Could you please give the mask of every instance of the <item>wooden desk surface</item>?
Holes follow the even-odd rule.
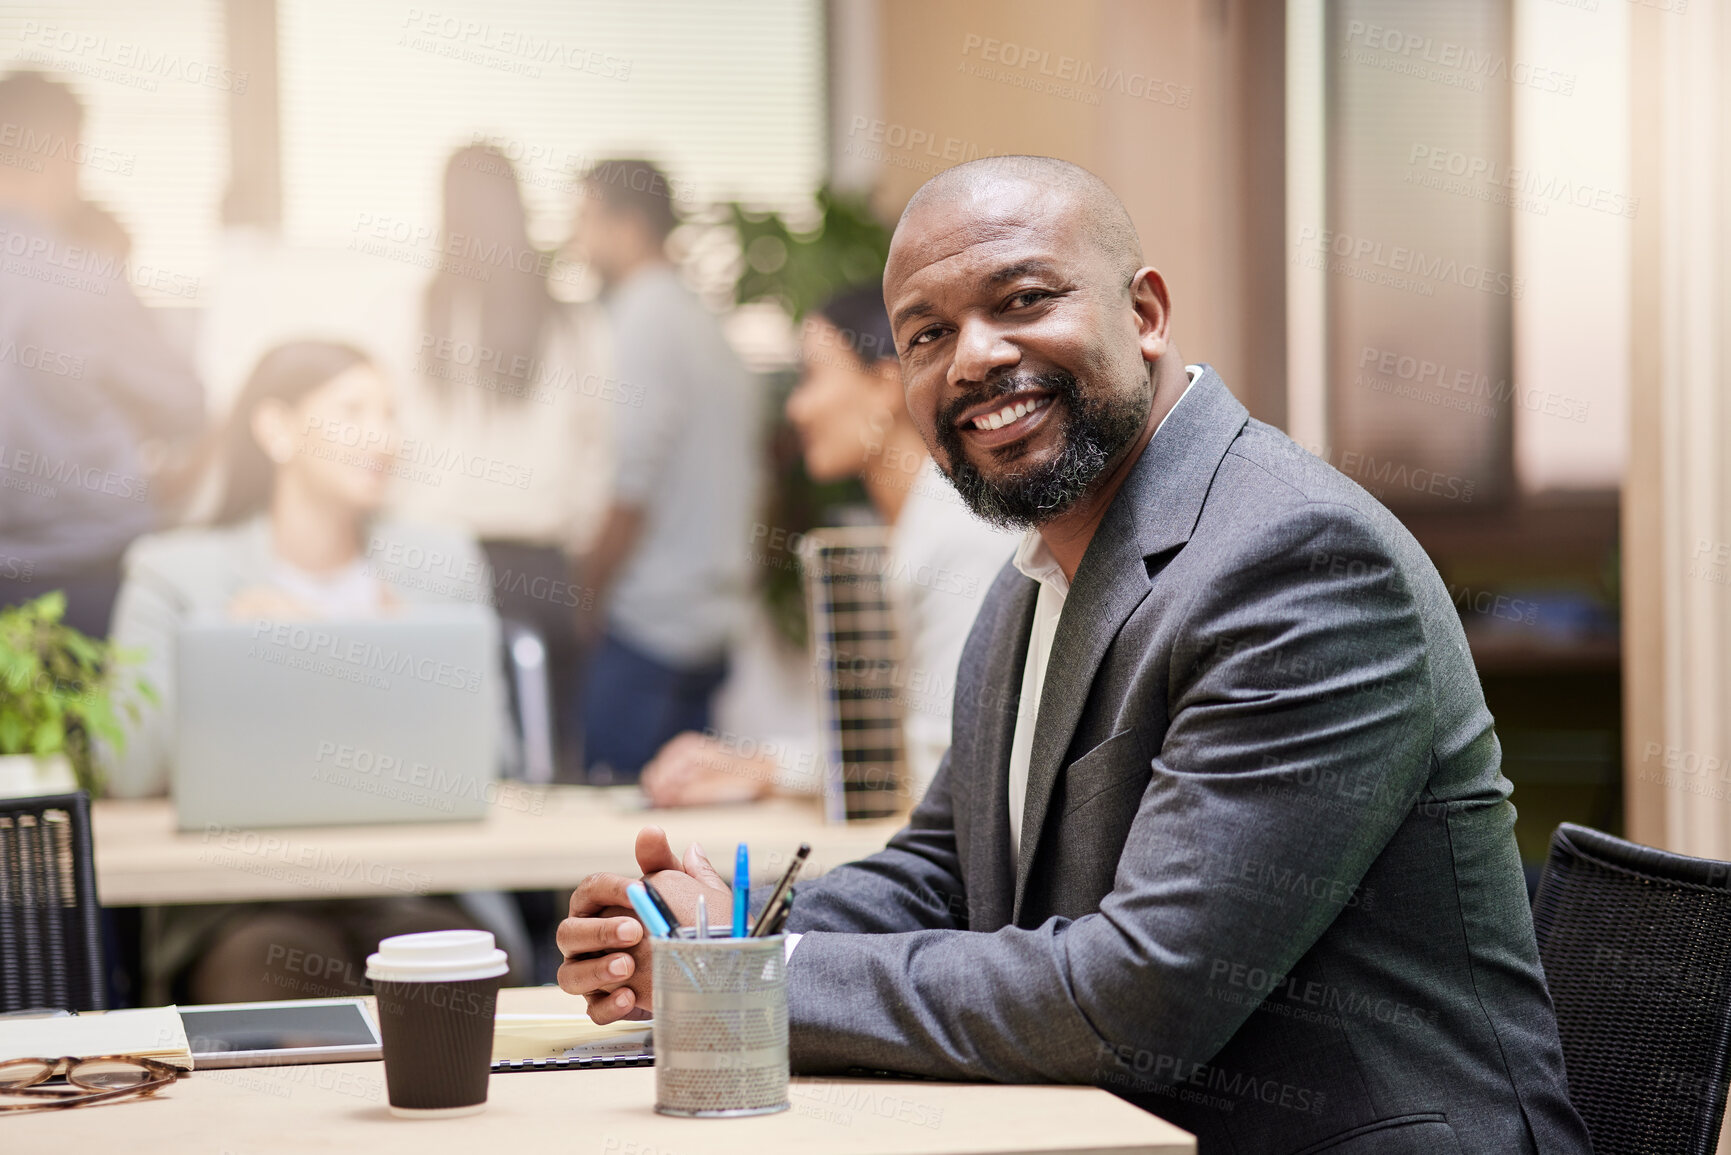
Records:
[[[150,1102],[116,1103],[83,1109],[14,1115],[0,1129],[7,1152],[122,1152],[133,1155],[215,1152],[250,1155],[314,1151],[363,1155],[528,1155],[534,1151],[578,1155],[923,1155],[1070,1153],[1125,1155],[1194,1155],[1190,1135],[1098,1088],[929,1083],[897,1080],[795,1079],[790,1090],[791,1111],[749,1119],[695,1120],[655,1115],[653,1068],[493,1075],[487,1109],[479,1115],[431,1121],[397,1119],[387,1111],[381,1062],[196,1072]],[[580,1009],[580,1001],[548,987],[501,992],[501,1010]]]
[[[635,790],[570,787],[512,787],[480,821],[252,830],[218,828],[182,833],[176,830],[172,803],[165,799],[98,801],[92,809],[98,894],[104,905],[116,906],[326,898],[413,893],[570,888],[588,873],[606,870],[637,874],[631,851],[637,831],[648,823],[664,826],[679,854],[693,840],[700,842],[723,873],[730,871],[735,843],[746,840],[754,850],[754,876],[779,873],[801,840],[813,845],[807,875],[874,853],[901,824],[900,819],[843,825],[825,825],[817,800],[777,799],[741,806],[646,811],[629,805]]]

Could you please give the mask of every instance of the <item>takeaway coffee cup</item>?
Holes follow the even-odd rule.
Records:
[[[472,1114],[483,1110],[487,1099],[497,991],[507,970],[506,952],[495,948],[493,934],[478,930],[452,930],[394,936],[380,941],[378,952],[368,957],[366,974],[374,989],[382,1038],[390,1112],[414,1119]]]

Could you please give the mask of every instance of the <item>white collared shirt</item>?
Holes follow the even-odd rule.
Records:
[[[1026,801],[1032,748],[1049,657],[1070,584],[1036,527],[1027,531],[1012,561],[1022,574],[1040,583],[1022,678],[1017,720],[1013,736],[1008,771],[1009,830],[1012,861],[1019,861],[1023,819]],[[1156,427],[1155,438],[1202,371],[1199,365],[1186,365],[1188,380],[1185,391]]]

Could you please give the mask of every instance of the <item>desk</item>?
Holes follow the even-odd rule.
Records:
[[[902,823],[897,819],[842,825],[825,825],[817,799],[775,799],[743,806],[650,810],[629,806],[635,788],[523,787],[513,784],[481,821],[259,830],[216,829],[179,833],[170,800],[106,800],[95,803],[92,818],[98,893],[105,906],[125,906],[311,899],[478,890],[568,889],[589,873],[606,870],[637,875],[631,852],[637,831],[650,823],[665,827],[678,854],[693,840],[700,842],[723,874],[729,871],[737,841],[753,845],[754,873],[777,874],[802,840],[813,846],[805,876],[875,853]]]
[[[1084,1152],[1100,1155],[1194,1155],[1190,1135],[1102,1090],[1084,1087],[942,1084],[900,1080],[794,1079],[790,1112],[748,1119],[692,1120],[655,1115],[653,1068],[494,1075],[487,1110],[478,1115],[437,1121],[397,1120],[387,1110],[380,1062],[197,1072],[160,1095],[161,1100],[14,1116],[0,1126],[7,1152],[125,1152],[129,1155],[183,1155],[211,1151],[264,1155],[310,1151],[386,1155],[561,1153],[565,1155],[828,1155],[966,1155]],[[548,988],[501,991],[501,1010],[569,1010],[580,1001]]]

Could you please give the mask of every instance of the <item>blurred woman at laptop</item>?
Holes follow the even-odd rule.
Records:
[[[800,382],[786,402],[785,413],[799,434],[808,475],[820,482],[859,477],[876,513],[890,528],[885,587],[902,648],[902,745],[912,801],[921,798],[950,742],[951,697],[961,650],[987,590],[1016,547],[1018,537],[974,517],[938,470],[907,411],[892,332],[879,286],[871,284],[841,292],[806,319],[802,336]],[[823,758],[817,736],[730,742],[688,731],[667,742],[642,774],[642,788],[655,805],[670,806],[749,801],[779,788],[793,792],[821,791]]]
[[[417,603],[486,601],[486,563],[472,538],[454,529],[378,518],[392,475],[401,473],[391,384],[364,352],[336,342],[302,341],[276,347],[261,359],[237,400],[215,447],[222,497],[210,525],[143,536],[127,551],[112,633],[114,643],[143,652],[143,672],[159,701],[134,701],[124,752],[108,758],[109,794],[122,798],[166,793],[174,744],[176,630],[193,615],[224,614],[236,620],[374,617]],[[387,934],[471,926],[477,921],[448,899],[406,897],[238,907],[177,907],[168,909],[161,938],[146,954],[147,988],[185,971],[189,998],[199,1003],[364,994],[364,957]],[[298,974],[281,970],[290,958],[303,960]],[[320,959],[316,974],[304,962]]]

